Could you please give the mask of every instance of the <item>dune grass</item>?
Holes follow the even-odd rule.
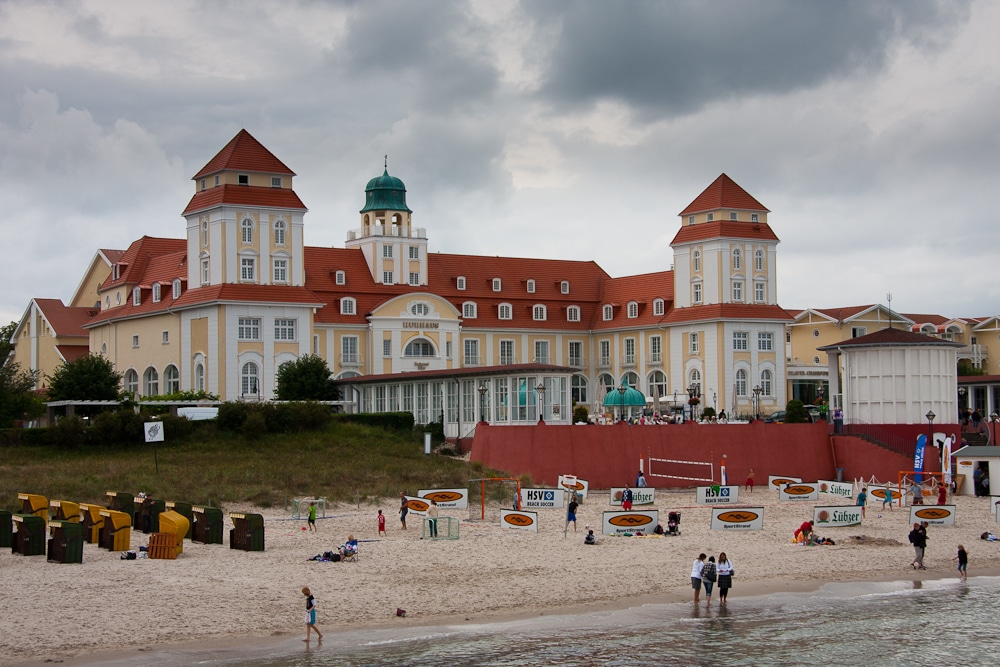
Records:
[[[107,448],[90,446],[73,450],[34,446],[4,447],[0,452],[0,508],[20,512],[17,493],[35,493],[54,499],[105,504],[107,491],[142,492],[156,498],[207,505],[246,501],[261,507],[282,506],[294,497],[324,497],[331,501],[349,501],[396,497],[401,490],[414,495],[418,488],[466,488],[468,478],[484,476],[483,466],[440,455],[426,456],[419,435],[401,434],[353,424],[334,424],[323,430],[298,434],[265,435],[253,443],[237,435],[201,430],[183,442],[157,444],[159,475],[156,470],[152,445]]]

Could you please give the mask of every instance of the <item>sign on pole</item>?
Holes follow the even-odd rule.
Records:
[[[144,437],[146,443],[153,443],[155,468],[158,475],[158,456],[156,442],[164,442],[164,426],[162,422],[156,421],[154,422],[144,422]]]

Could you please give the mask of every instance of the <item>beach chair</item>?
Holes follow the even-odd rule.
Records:
[[[360,549],[360,545],[359,548],[353,552],[345,550],[341,557],[341,562],[358,562]]]

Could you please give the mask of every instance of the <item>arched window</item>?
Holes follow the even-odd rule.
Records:
[[[281,246],[285,245],[285,236],[286,226],[284,220],[277,220],[274,224],[274,244],[277,246]]]
[[[580,403],[586,403],[588,400],[588,382],[586,377],[578,374],[574,374],[571,379],[571,392],[573,401]]]
[[[199,363],[195,366],[195,391],[205,391],[205,368],[203,364]]]
[[[772,374],[770,370],[763,370],[761,373],[760,382],[760,386],[762,390],[762,395],[770,397],[772,394]]]
[[[546,321],[546,306],[544,305],[538,304],[533,306],[533,320],[538,321]]]
[[[567,309],[567,321],[572,322],[580,322],[580,308],[577,306],[569,306]]]
[[[696,396],[700,396],[702,392],[701,391],[701,373],[699,369],[692,369],[689,375],[690,380],[689,384],[689,388],[693,388]]]
[[[732,262],[734,270],[741,270],[742,266],[742,254],[741,250],[737,248],[733,250],[732,255]]]
[[[693,262],[692,260],[693,267],[693,271],[697,272],[701,271],[701,251],[695,250],[693,254]]]
[[[649,393],[655,397],[664,397],[667,392],[667,380],[666,375],[661,371],[657,370],[649,375],[648,386],[649,384]]]
[[[244,218],[241,223],[242,237],[242,242],[245,244],[253,244],[253,233],[254,221],[250,218]]]
[[[430,341],[423,339],[416,339],[407,344],[404,350],[404,357],[435,357],[436,353],[433,345]]]
[[[154,283],[152,286],[152,299],[154,303],[160,302],[161,298],[161,285],[158,283]]]
[[[764,267],[764,254],[762,249],[757,249],[755,252],[755,271],[763,271]]]
[[[133,369],[128,369],[124,375],[123,381],[124,391],[134,396],[138,394],[139,386],[139,379],[137,371]]]
[[[180,379],[178,369],[173,365],[168,365],[164,371],[164,388],[166,394],[172,394],[180,391]]]
[[[660,298],[656,298],[653,302],[653,312],[654,316],[660,316],[664,315],[665,309],[665,303],[664,299]]]
[[[603,396],[615,389],[615,383],[614,378],[609,374],[605,373],[598,376],[597,383],[603,390],[601,394]]]
[[[638,389],[639,381],[638,375],[634,372],[630,372],[625,373],[622,377],[622,383],[625,385],[634,389]]]
[[[627,305],[627,318],[633,319],[638,317],[638,303],[634,301],[630,301]]]
[[[181,295],[181,279],[174,279],[172,286],[172,299],[178,299]]]
[[[746,397],[748,393],[747,371],[743,369],[739,369],[736,373],[736,392],[738,397]]]
[[[259,373],[257,365],[252,362],[246,362],[241,369],[241,390],[243,396],[258,396],[260,392],[259,385]]]
[[[208,221],[203,221],[201,225],[201,244],[203,247],[208,245]]]
[[[149,366],[144,373],[143,378],[143,396],[155,396],[159,394],[159,375],[155,368]]]

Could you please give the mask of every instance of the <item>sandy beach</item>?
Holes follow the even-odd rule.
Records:
[[[290,520],[291,511],[227,507],[225,546],[187,543],[177,560],[121,560],[118,553],[85,544],[83,564],[51,564],[43,558],[0,553],[0,637],[2,664],[84,663],[102,656],[194,645],[243,646],[304,636],[302,586],[309,586],[319,601],[319,626],[325,634],[371,627],[407,628],[448,623],[478,622],[691,599],[689,569],[698,552],[728,552],[736,573],[729,605],[738,604],[741,596],[814,589],[827,582],[956,577],[954,558],[959,542],[970,552],[969,576],[1000,574],[1000,544],[979,540],[981,532],[998,530],[988,498],[956,497],[956,526],[930,528],[925,571],[912,571],[913,548],[907,541],[909,508],[881,512],[881,503],[870,505],[863,526],[823,530],[837,545],[806,547],[791,544],[792,531],[811,516],[813,503],[779,503],[776,493],[759,488],[743,504],[765,507],[764,530],[735,533],[710,530],[710,508],[695,505],[695,491],[659,491],[656,505],[665,526],[667,510],[682,510],[680,536],[635,538],[600,536],[597,546],[584,546],[585,524],[599,530],[603,511],[610,509],[607,492],[592,492],[580,507],[578,529],[564,537],[564,510],[541,510],[538,534],[462,521],[460,540],[421,540],[420,518],[410,516],[409,530],[400,530],[396,498],[374,505],[331,507],[315,532],[303,531],[304,521]],[[257,511],[266,517],[266,552],[232,551],[228,545],[229,511]],[[351,532],[361,541],[361,558],[355,563],[313,562],[308,558],[342,544]],[[377,536],[376,512],[380,507],[387,516],[388,536]],[[132,549],[148,543],[148,535],[133,533]],[[397,607],[407,610],[405,619],[396,616]],[[467,511],[449,513],[466,520]]]

